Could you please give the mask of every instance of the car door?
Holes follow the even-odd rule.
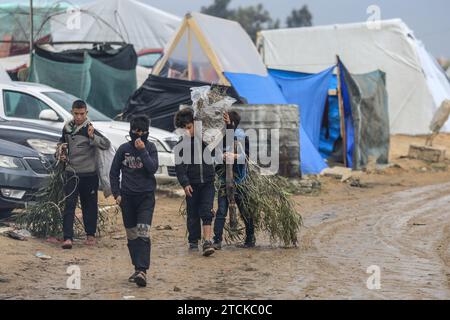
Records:
[[[4,117],[9,120],[14,120],[23,121],[47,125],[58,128],[62,126],[63,120],[61,116],[52,108],[46,103],[40,99],[28,93],[12,90],[2,90],[2,93]],[[55,111],[59,118],[57,121],[42,120],[38,117],[42,111],[49,109]]]

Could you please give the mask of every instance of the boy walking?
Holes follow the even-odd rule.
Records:
[[[129,253],[135,270],[128,280],[135,283],[140,287],[145,287],[147,283],[146,273],[150,266],[151,241],[149,235],[155,204],[155,197],[156,183],[155,174],[159,166],[157,150],[155,145],[147,140],[148,139],[150,120],[145,116],[135,116],[130,123],[130,133],[131,141],[121,145],[117,151],[112,164],[110,172],[110,179],[112,192],[117,204],[121,207],[123,220],[127,236]]]
[[[178,181],[183,188],[186,196],[187,210],[187,224],[189,247],[190,250],[198,250],[198,242],[201,238],[203,228],[203,256],[209,256],[214,253],[214,249],[212,245],[211,236],[212,213],[215,191],[214,183],[215,175],[214,165],[211,157],[211,163],[207,163],[203,155],[207,146],[200,138],[196,136],[194,128],[194,112],[190,109],[183,109],[175,115],[175,127],[185,129],[185,137],[178,143],[177,148],[180,152],[176,152],[176,170]]]
[[[245,180],[247,173],[247,161],[249,153],[249,141],[243,130],[237,128],[240,122],[240,115],[234,110],[224,114],[224,120],[228,130],[233,130],[234,145],[240,146],[234,150],[227,150],[227,142],[225,137],[223,145],[226,152],[224,154],[224,163],[216,167],[216,171],[219,175],[220,183],[218,198],[218,208],[214,224],[214,248],[219,251],[222,247],[223,231],[225,222],[229,206],[229,202],[226,191],[226,168],[225,164],[227,160],[233,163],[233,173],[235,185],[238,185]],[[245,196],[240,188],[236,188],[235,201],[245,225],[246,236],[243,248],[251,248],[255,246],[254,223],[244,204]],[[244,146],[241,145],[244,141]]]
[[[73,119],[65,124],[60,142],[67,145],[68,154],[61,154],[59,160],[64,161],[66,169],[65,174],[66,182],[64,188],[64,192],[66,197],[63,218],[63,223],[64,241],[62,247],[64,249],[71,249],[73,244],[73,228],[76,205],[80,197],[84,226],[87,237],[85,244],[90,245],[96,245],[95,235],[97,227],[98,209],[98,195],[99,181],[95,159],[96,147],[106,151],[110,146],[110,141],[95,130],[92,124],[88,118],[88,112],[86,103],[81,100],[76,100],[72,106],[72,111]]]

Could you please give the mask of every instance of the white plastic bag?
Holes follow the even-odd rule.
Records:
[[[197,121],[201,121],[202,125],[202,140],[211,148],[215,148],[222,140],[225,134],[226,127],[223,119],[223,115],[225,111],[232,106],[232,104],[237,101],[231,97],[225,96],[220,101],[210,101],[211,86],[203,86],[201,87],[197,87],[191,88],[191,99],[193,103],[194,116]]]
[[[99,179],[99,190],[103,191],[105,198],[107,198],[112,195],[109,174],[110,176],[110,171],[114,157],[116,152],[115,148],[111,145],[109,149],[105,150],[99,149],[101,148],[96,148],[96,155],[97,171]]]

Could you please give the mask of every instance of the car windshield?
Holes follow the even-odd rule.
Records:
[[[71,112],[72,104],[75,100],[80,100],[74,96],[64,92],[43,92],[43,94],[53,100],[66,110],[66,111]],[[90,121],[112,121],[112,119],[103,114],[91,106],[88,105],[89,117]]]
[[[160,57],[161,57],[162,54],[158,52],[154,53],[149,53],[138,57],[138,65],[148,68],[152,68]]]

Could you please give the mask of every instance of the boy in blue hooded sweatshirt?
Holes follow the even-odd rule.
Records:
[[[151,241],[149,235],[155,204],[155,197],[156,183],[155,174],[159,168],[157,148],[153,143],[148,141],[150,120],[145,116],[135,116],[130,123],[130,133],[131,141],[121,145],[117,151],[112,164],[110,172],[110,179],[112,192],[114,197],[121,208],[128,241],[128,248],[135,271],[128,280],[134,282],[141,287],[145,287],[147,283],[146,273],[150,266],[150,261]]]
[[[227,143],[224,137],[224,160],[223,164],[217,165],[216,170],[219,176],[220,182],[220,186],[218,196],[218,211],[217,209],[214,225],[214,239],[213,247],[217,250],[222,249],[223,231],[229,205],[226,189],[226,174],[225,167],[226,159],[233,160],[233,172],[236,186],[244,182],[247,174],[249,150],[249,140],[242,129],[237,129],[241,119],[239,114],[234,110],[224,114],[224,120],[226,124],[227,130],[234,130],[234,144],[241,146],[232,150],[226,150]],[[247,211],[243,202],[245,198],[241,188],[236,188],[235,201],[245,225],[246,236],[243,248],[251,248],[255,246],[255,239],[254,222],[251,216]],[[242,146],[242,141],[245,144]]]

